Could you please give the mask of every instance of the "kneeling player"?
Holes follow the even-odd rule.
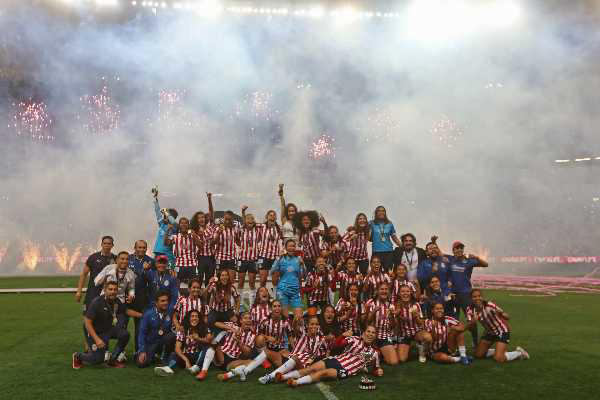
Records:
[[[85,314],[84,320],[87,333],[86,340],[90,351],[83,353],[73,353],[72,358],[72,368],[77,369],[82,367],[83,363],[92,364],[98,364],[105,361],[105,353],[108,349],[109,339],[117,339],[117,344],[114,349],[107,364],[114,367],[123,367],[125,359],[124,351],[129,339],[129,334],[124,325],[126,320],[125,315],[139,318],[141,314],[132,310],[126,309],[123,303],[117,298],[118,286],[117,282],[113,281],[109,281],[104,286],[104,295],[98,297],[92,301]]]
[[[220,364],[222,369],[229,371],[216,377],[221,381],[229,380],[235,376],[239,376],[242,381],[246,380],[247,367],[255,368],[262,363],[263,360],[257,361],[245,359],[239,359],[245,354],[250,354],[255,344],[256,336],[252,329],[252,320],[249,312],[246,312],[241,315],[240,325],[239,326],[232,322],[216,324],[222,324],[221,328],[228,332],[218,348],[216,354],[217,364]]]
[[[454,318],[444,314],[444,305],[441,303],[435,303],[432,307],[432,318],[425,321],[425,327],[428,333],[424,339],[429,346],[429,351],[431,359],[437,362],[449,364],[461,362],[464,365],[469,365],[472,359],[466,355],[466,349],[464,345],[464,335],[465,327],[459,321]],[[460,352],[460,357],[450,355],[455,351],[457,344]]]
[[[494,360],[499,363],[521,359],[525,360],[530,358],[526,350],[518,346],[515,351],[508,352],[507,350],[510,339],[510,327],[508,323],[509,315],[494,303],[483,299],[481,290],[473,289],[471,295],[473,304],[467,307],[467,319],[469,328],[473,327],[479,321],[486,330],[480,341],[475,351],[475,357],[479,358],[494,357]],[[495,342],[495,349],[491,348]]]
[[[170,292],[161,289],[156,295],[155,300],[155,305],[145,312],[141,322],[140,333],[138,338],[139,350],[136,359],[136,364],[141,368],[147,367],[155,361],[155,357],[164,359],[163,354],[167,356],[173,352],[176,340],[175,334],[172,330],[172,319],[169,310]]]
[[[306,368],[318,360],[326,356],[328,349],[326,337],[319,332],[320,330],[319,320],[317,316],[311,316],[308,320],[308,328],[306,333],[297,336],[300,337],[288,359],[278,368],[272,372],[259,378],[259,382],[263,384],[270,383],[274,379],[278,382],[285,381],[284,374],[292,370]]]
[[[289,386],[294,387],[304,384],[315,383],[325,379],[343,379],[356,374],[362,369],[374,364],[373,374],[376,376],[382,376],[384,371],[380,368],[378,352],[374,346],[376,339],[376,328],[372,325],[368,325],[361,337],[353,336],[345,338],[341,337],[336,340],[335,346],[344,348],[340,355],[333,357],[329,357],[312,365],[307,368],[297,371],[293,371],[285,375]]]

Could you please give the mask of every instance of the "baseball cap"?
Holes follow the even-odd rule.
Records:
[[[168,259],[166,255],[157,255],[155,259],[155,262],[160,263],[168,263]]]
[[[462,242],[458,241],[454,241],[456,242],[453,242],[452,247],[453,249],[459,247],[460,247],[464,248],[465,246]]]

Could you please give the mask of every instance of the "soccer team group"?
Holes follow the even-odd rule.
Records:
[[[509,315],[470,284],[473,267],[488,267],[487,261],[465,253],[465,245],[457,240],[452,245],[452,255],[442,254],[434,236],[424,249],[416,246],[415,235],[407,233],[398,237],[384,207],[378,206],[371,221],[364,213],[359,213],[343,235],[315,211],[300,211],[295,204],[286,203],[282,183],[278,192],[281,204],[281,220],[272,209],[259,224],[243,205],[241,219],[228,210],[216,220],[211,195],[207,194],[208,212],[197,212],[191,219],[180,217],[175,209],[160,209],[157,189],[152,189],[158,229],[153,258],[147,256],[147,242],[138,239],[132,252],[112,253],[113,237],[102,237],[102,250],[88,257],[80,277],[75,300],[80,301],[85,280],[89,277],[83,308],[85,351],[72,354],[72,365],[76,370],[87,364],[102,364],[118,368],[124,367],[127,360],[125,349],[129,341],[128,322],[132,318],[135,330],[135,364],[141,368],[153,365],[157,376],[171,376],[177,367],[184,368],[198,380],[205,380],[210,367],[221,369],[218,379],[224,381],[237,377],[243,382],[259,365],[270,371],[257,379],[262,384],[285,382],[292,387],[328,379],[342,379],[367,370],[375,376],[383,375],[383,366],[411,361],[414,344],[415,359],[424,364],[428,359],[441,363],[470,365],[474,359],[465,350],[465,331],[471,331],[474,358],[492,357],[497,362],[528,359],[529,355],[521,346],[509,352],[510,332]],[[484,328],[483,336],[478,336],[478,322]],[[459,320],[461,310],[465,315],[466,323]],[[266,287],[270,275],[274,288]],[[109,340],[117,341],[109,352]],[[244,290],[247,277],[249,290]]]

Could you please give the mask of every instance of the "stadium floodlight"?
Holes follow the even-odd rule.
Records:
[[[571,161],[568,159],[558,159],[560,160],[555,160],[555,163],[568,163]]]
[[[345,6],[345,7],[331,11],[331,15],[337,24],[344,25],[351,23],[355,21],[360,17],[360,13],[355,10],[352,6]]]
[[[95,4],[100,7],[113,7],[119,5],[118,0],[95,0]]]
[[[323,6],[317,5],[312,7],[308,10],[308,15],[313,18],[322,18],[325,14],[325,8],[324,10]]]
[[[576,158],[575,160],[576,162],[587,161],[591,161],[591,157],[585,157],[583,158]]]
[[[486,6],[481,8],[481,19],[489,26],[499,27],[500,28],[512,25],[521,18],[522,12],[521,7],[513,1],[507,0],[497,0],[494,2]]]
[[[213,18],[221,15],[224,10],[224,8],[220,1],[214,0],[205,0],[195,5],[195,10],[197,14],[204,17]]]
[[[131,4],[133,6],[137,6],[137,1],[132,1]]]

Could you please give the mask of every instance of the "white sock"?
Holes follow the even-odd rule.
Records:
[[[290,358],[283,364],[275,370],[269,374],[271,378],[274,378],[277,373],[285,374],[286,372],[290,371],[294,368],[296,364],[294,360]]]
[[[297,380],[297,384],[301,385],[305,384],[309,384],[312,383],[312,379],[310,375],[307,375],[302,377],[298,379]]]
[[[300,378],[300,374],[298,370],[295,370],[288,373],[283,376],[283,379],[287,380],[290,379],[295,379]]]
[[[225,373],[225,377],[228,379],[232,378],[235,374],[233,371],[228,371],[230,372]]]
[[[267,357],[265,351],[261,351],[259,355],[253,360],[252,359],[251,363],[245,366],[246,373],[250,373],[251,372],[259,366],[265,361]]]
[[[486,355],[487,358],[492,357],[495,355],[495,349],[488,349]]]
[[[450,359],[455,363],[461,362],[460,361],[460,357],[452,357],[451,355]]]
[[[245,365],[240,365],[232,370],[231,373],[234,375],[239,375],[244,372]]]
[[[424,347],[422,343],[417,343],[416,345],[418,352],[419,356],[421,356],[425,354],[424,351]]]
[[[466,348],[463,344],[462,346],[458,346],[459,353],[461,357],[466,357]]]
[[[517,351],[514,351],[510,352],[506,352],[505,354],[507,361],[512,361],[521,357],[521,352]]]
[[[222,331],[214,338],[213,339],[211,343],[213,344],[217,344],[226,336],[228,332],[226,331]]]
[[[207,349],[203,363],[202,370],[208,370],[210,365],[212,362],[214,358],[215,354],[215,350],[211,347]]]

